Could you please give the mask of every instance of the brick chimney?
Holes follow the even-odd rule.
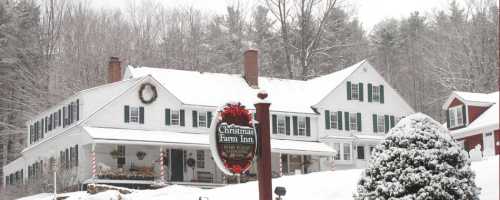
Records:
[[[122,75],[121,62],[118,57],[110,57],[110,59],[108,65],[108,83],[112,83],[114,82],[121,81],[122,79]]]
[[[258,88],[258,78],[259,74],[258,61],[258,51],[255,49],[249,49],[244,52],[244,77],[249,86],[253,88]]]

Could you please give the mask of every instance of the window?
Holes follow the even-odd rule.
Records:
[[[357,146],[357,158],[360,159],[365,159],[365,150],[364,146]]]
[[[118,151],[117,158],[117,164],[118,168],[122,168],[124,166],[125,162],[125,146],[123,145],[118,145],[117,148],[117,153]]]
[[[78,113],[76,112],[78,112],[77,109],[77,102],[73,102],[71,103],[72,107],[72,122],[75,121],[76,121]]]
[[[377,132],[381,132],[381,133],[385,132],[385,120],[384,116],[377,115]]]
[[[343,154],[344,160],[351,160],[351,144],[347,143],[344,143],[343,146],[343,151],[344,149]]]
[[[201,127],[207,127],[207,116],[206,112],[199,112],[198,117],[198,126]]]
[[[449,120],[450,124],[449,127],[451,128],[458,127],[464,125],[464,121],[463,114],[464,114],[462,110],[463,108],[461,104],[460,106],[456,106],[449,109]]]
[[[298,135],[301,136],[305,136],[306,134],[306,121],[304,117],[299,117],[298,120]]]
[[[359,98],[359,91],[358,84],[351,84],[351,98],[354,100],[358,100]]]
[[[205,157],[204,150],[197,150],[196,153],[196,164],[197,168],[204,168],[205,161]]]
[[[379,102],[380,100],[380,87],[378,86],[372,86],[372,98],[373,102]]]
[[[277,133],[280,134],[285,134],[286,130],[285,125],[286,124],[285,121],[285,117],[283,116],[278,116],[277,119]]]
[[[340,143],[333,143],[333,148],[336,152],[336,154],[334,156],[334,160],[340,160],[340,149],[341,151],[340,147]]]
[[[337,112],[332,112],[330,116],[330,127],[333,129],[337,129],[338,127],[338,119]]]
[[[357,113],[351,113],[350,112],[349,117],[350,130],[358,130],[358,124]]]
[[[134,123],[138,123],[139,121],[139,108],[137,107],[130,107],[129,122]]]
[[[179,125],[180,123],[180,111],[178,110],[175,110],[171,111],[171,124],[174,125]]]

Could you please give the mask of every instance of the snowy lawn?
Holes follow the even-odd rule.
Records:
[[[305,175],[287,176],[273,180],[273,188],[276,186],[284,186],[288,190],[284,200],[301,200],[305,199],[326,200],[345,200],[352,199],[352,194],[356,190],[356,186],[362,170],[357,169],[351,170],[340,170],[332,172],[321,172]],[[258,188],[256,182],[244,183],[246,184],[233,185],[209,190],[175,185],[160,189],[154,190],[139,190],[127,195],[122,195],[122,200],[162,200],[166,199],[187,200],[197,200],[200,196],[206,197],[210,200],[231,200],[236,198],[240,200],[254,200],[258,199]],[[498,156],[478,162],[472,162],[472,168],[476,173],[476,182],[478,186],[482,188],[480,196],[482,200],[493,200],[498,199],[499,175]],[[77,192],[65,194],[71,196],[67,200],[118,200],[118,192],[114,191],[109,191],[94,195],[90,195],[84,192]],[[18,200],[51,200],[52,194],[38,194],[38,195],[22,198]]]

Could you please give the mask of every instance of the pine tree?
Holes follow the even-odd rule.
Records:
[[[480,189],[475,185],[474,180],[475,175],[470,168],[470,162],[465,151],[461,150],[452,138],[447,130],[440,124],[426,115],[419,113],[407,117],[397,124],[388,134],[385,140],[376,147],[369,164],[358,184],[357,194],[353,197],[358,200],[381,199],[430,200],[474,200],[478,199]]]

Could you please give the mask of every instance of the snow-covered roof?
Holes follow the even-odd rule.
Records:
[[[455,137],[464,137],[473,134],[481,133],[477,131],[487,131],[497,129],[499,128],[499,92],[494,92],[489,94],[477,95],[472,95],[477,100],[488,101],[493,105],[485,111],[477,118],[464,128],[459,129],[451,131],[452,135]],[[479,94],[477,93],[469,93],[472,94]]]
[[[247,108],[253,109],[253,105],[257,100],[256,93],[261,90],[266,90],[269,94],[268,101],[272,102],[271,110],[276,111],[306,113],[315,113],[311,107],[318,103],[357,69],[367,61],[362,61],[354,65],[333,73],[305,81],[264,77],[259,77],[259,89],[255,89],[249,86],[244,78],[239,74],[232,74],[212,73],[148,67],[139,67],[127,66],[127,78],[135,78],[150,75],[160,82],[166,89],[179,99],[182,103],[191,105],[212,106],[216,107],[221,105],[230,101],[238,101],[249,107]]]
[[[498,101],[498,92],[488,93],[475,93],[459,91],[453,91],[443,105],[443,109],[447,109],[448,107],[455,98],[459,99],[459,100],[468,105],[485,106],[489,106],[493,104]]]
[[[209,134],[191,133],[184,133],[169,131],[159,131],[137,130],[127,129],[105,128],[84,126],[83,128],[95,143],[128,144],[155,145],[165,145],[177,147],[190,147],[209,148]],[[334,155],[335,150],[323,143],[319,142],[271,139],[271,144],[272,152],[293,154],[306,155]]]

